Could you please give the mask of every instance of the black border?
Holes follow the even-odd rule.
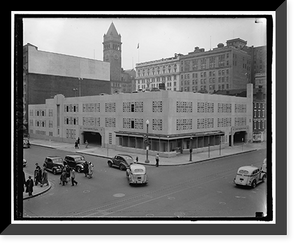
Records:
[[[96,229],[94,224],[62,224],[53,224],[49,225],[43,224],[10,224],[1,234],[35,234],[72,235],[76,234],[89,235],[97,234],[106,235],[131,235],[135,234],[142,235],[192,235],[199,234],[206,235],[210,234],[219,235],[246,234],[254,234],[258,235],[267,234],[286,234],[287,222],[286,224],[287,211],[286,202],[287,204],[286,191],[287,187],[286,160],[286,62],[286,38],[287,4],[285,0],[282,5],[276,11],[276,81],[281,83],[276,85],[276,95],[277,107],[280,100],[280,108],[276,108],[276,163],[281,165],[276,167],[277,182],[276,203],[276,224],[263,225],[262,223],[254,224],[200,224],[195,225],[185,224],[153,224],[149,225],[145,224],[98,224]],[[15,106],[18,111],[15,110],[14,145],[15,153],[14,168],[17,169],[17,164],[22,165],[22,156],[18,156],[18,152],[22,152],[22,132],[19,128],[20,118],[19,111],[23,109],[20,101],[16,101]],[[22,32],[22,17],[25,15],[17,15],[15,19],[15,45],[16,57],[23,54],[23,41],[21,36]],[[15,96],[17,100],[22,99],[22,94],[23,90],[21,85],[16,82],[22,82],[22,73],[17,73],[22,71],[22,64],[18,64],[16,59],[14,65],[16,73],[15,83]],[[15,188],[15,195],[17,199],[17,205],[14,206],[14,220],[20,219],[21,214],[19,210],[22,205],[23,201],[19,199],[17,192],[20,182]],[[271,72],[271,65],[270,60],[273,47],[268,44],[267,50],[268,56],[268,76]],[[268,94],[268,118],[271,113],[271,94]],[[268,161],[272,161],[270,152],[272,144],[268,142]],[[267,129],[272,131],[272,123],[268,121]],[[268,92],[271,92],[271,83],[268,79]],[[273,138],[271,131],[268,134],[268,141]],[[20,172],[15,170],[17,177],[21,177]],[[37,17],[37,15],[26,15],[26,17]],[[268,25],[268,38],[270,38],[270,30]],[[57,17],[60,15],[51,15],[48,17]],[[147,15],[143,16],[139,15],[138,17],[150,17]],[[91,17],[84,15],[80,15],[80,17]],[[271,181],[272,180],[267,180],[270,187]],[[231,15],[225,17],[237,17]],[[254,17],[245,15],[242,17]],[[183,17],[194,17],[188,15]],[[270,18],[267,16],[263,15],[262,17]],[[167,15],[167,18],[174,16]],[[74,17],[73,14],[68,17]],[[211,16],[215,18],[220,16]],[[228,221],[228,218],[223,219]],[[210,218],[209,220],[215,220]]]

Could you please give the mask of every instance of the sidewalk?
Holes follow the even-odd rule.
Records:
[[[23,193],[23,200],[29,199],[36,196],[41,195],[43,193],[47,192],[51,187],[52,186],[50,181],[47,182],[49,182],[49,186],[45,185],[42,187],[38,184],[38,185],[33,187],[33,191],[32,196],[29,196],[28,193],[24,192]],[[34,179],[33,175],[30,174],[25,171],[24,170],[25,176],[25,178],[26,182],[28,178],[30,175],[32,179]],[[26,191],[26,187],[24,186],[25,191]]]
[[[187,164],[215,159],[253,151],[266,148],[266,142],[260,143],[250,143],[231,147],[221,148],[221,156],[219,149],[211,151],[206,150],[199,153],[192,153],[192,161],[190,161],[190,154],[178,154],[177,156],[168,158],[160,157],[160,166],[179,165]],[[79,149],[75,149],[74,144],[56,142],[52,141],[44,140],[30,139],[31,144],[45,147],[67,151],[69,153],[77,153],[84,154],[106,158],[110,158],[115,156],[116,154],[125,153],[132,156],[135,159],[137,156],[139,159],[139,163],[147,165],[155,165],[155,156],[151,155],[148,156],[150,163],[145,163],[146,152],[143,154],[118,151],[113,149],[109,149],[95,146],[90,146],[86,149],[85,145],[81,145]]]

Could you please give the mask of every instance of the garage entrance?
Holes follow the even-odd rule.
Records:
[[[84,144],[86,141],[90,144],[88,145],[93,145],[102,146],[102,135],[101,137],[100,133],[91,131],[84,131],[83,134],[83,140]]]
[[[235,132],[233,139],[234,146],[235,145],[241,144],[246,142],[246,138],[247,132],[245,131],[238,131],[240,132]]]

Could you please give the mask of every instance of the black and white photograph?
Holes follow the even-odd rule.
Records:
[[[275,194],[274,137],[274,70],[275,14],[199,14],[191,15],[161,14],[73,14],[65,12],[56,14],[23,14],[17,28],[20,42],[17,59],[23,65],[17,67],[15,74],[20,81],[16,90],[22,115],[18,120],[17,140],[22,142],[18,155],[22,161],[14,170],[14,217],[20,223],[144,223],[216,223],[271,224],[275,222],[274,201]]]

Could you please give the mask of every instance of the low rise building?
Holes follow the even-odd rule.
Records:
[[[132,151],[143,154],[148,143],[150,154],[158,152],[163,156],[175,156],[179,152],[187,152],[192,148],[194,153],[209,149],[218,149],[225,146],[232,146],[239,142],[252,142],[253,104],[253,91],[252,84],[247,84],[247,97],[241,97],[188,92],[162,91],[149,92],[129,93],[83,97],[66,97],[57,94],[53,99],[47,99],[45,104],[29,105],[29,127],[30,137],[75,143],[76,139],[80,138],[81,143],[87,142],[104,147],[110,147],[122,151]]]

